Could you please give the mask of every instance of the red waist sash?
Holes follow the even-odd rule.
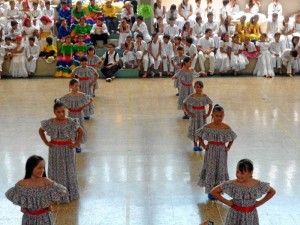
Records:
[[[26,214],[35,215],[40,215],[45,213],[51,210],[48,208],[50,207],[39,210],[26,210]]]
[[[192,86],[192,83],[184,83],[182,80],[181,82],[183,86]]]
[[[237,211],[244,212],[248,213],[254,211],[256,207],[255,205],[253,206],[248,207],[244,207],[238,206],[234,204],[232,207],[233,209]]]
[[[62,146],[66,146],[72,144],[72,140],[61,141],[59,140],[51,140],[50,143],[54,145]]]
[[[81,81],[90,80],[92,78],[88,77],[79,77],[78,79]]]
[[[220,146],[224,146],[226,144],[222,142],[210,141],[209,141],[209,144]]]
[[[197,110],[204,110],[206,108],[203,106],[192,106],[192,109]]]
[[[69,108],[69,110],[68,108],[69,112],[75,113],[79,113],[82,112],[82,108]]]

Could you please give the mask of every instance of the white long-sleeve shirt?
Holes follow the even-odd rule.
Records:
[[[49,10],[46,8],[45,7],[42,11],[42,15],[48,16],[51,20],[54,20],[54,14],[55,16],[54,11],[54,10],[55,9],[51,8]]]
[[[20,15],[19,13],[19,9],[15,7],[14,9],[8,8],[6,11],[6,18],[9,20],[11,20],[11,16],[12,17],[15,19],[19,19]]]
[[[34,44],[33,46],[27,45],[25,48],[25,55],[28,59],[31,55],[34,59],[38,59],[39,57],[40,49],[38,45]]]
[[[100,31],[102,27],[102,33],[108,33],[108,30],[106,24],[103,23],[101,27],[96,24],[94,24],[92,28],[90,33],[93,34],[101,34]]]
[[[279,2],[277,5],[275,5],[272,3],[271,2],[268,6],[268,18],[272,18],[272,14],[275,13],[277,13],[280,18],[282,15],[282,6]]]
[[[178,26],[174,24],[173,26],[168,25],[165,29],[164,35],[165,34],[167,34],[171,36],[169,37],[174,37],[179,35],[179,30]]]
[[[275,42],[271,42],[270,45],[269,49],[272,54],[280,54],[284,51],[285,47],[284,47],[282,42],[278,41],[280,42],[273,41]]]

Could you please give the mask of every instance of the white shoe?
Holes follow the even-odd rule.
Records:
[[[159,76],[162,77],[162,72],[159,72]]]
[[[110,78],[106,78],[107,83],[108,82],[111,82],[113,80]]]
[[[114,80],[115,78],[115,76],[112,76],[111,79]]]
[[[155,74],[152,70],[151,72],[151,76],[154,77],[155,75]]]

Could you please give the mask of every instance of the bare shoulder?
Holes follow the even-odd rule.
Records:
[[[209,123],[204,126],[206,128],[213,128],[213,126],[214,128],[213,123]]]
[[[55,183],[54,182],[54,181],[46,177],[44,177],[43,176],[42,181],[45,186],[48,185]]]
[[[194,72],[196,71],[192,68],[189,68],[189,72]]]
[[[222,125],[223,130],[224,129],[230,129],[232,128],[228,125],[224,123]]]
[[[25,179],[23,179],[17,182],[18,187],[19,186],[25,187],[27,183],[27,180]]]

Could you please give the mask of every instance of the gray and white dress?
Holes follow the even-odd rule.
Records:
[[[82,107],[86,105],[91,101],[91,97],[89,95],[82,93],[82,95],[80,96],[72,96],[66,95],[60,98],[60,101],[65,105],[68,110],[68,116],[71,118],[77,118],[79,121],[81,128],[82,126],[83,132],[83,136],[81,142],[82,143],[86,143],[87,139],[87,130],[84,121],[84,116],[83,112]]]
[[[32,211],[36,211],[48,208],[54,202],[58,202],[61,198],[67,194],[67,189],[63,186],[54,182],[42,187],[32,188],[22,187],[17,184],[13,187],[8,190],[5,195],[11,202],[25,209]],[[24,213],[22,219],[22,225],[54,225],[54,220],[51,211],[45,211],[47,212],[37,215],[32,215],[28,213]]]
[[[80,91],[90,96],[93,94],[92,87],[89,87],[90,83],[94,81],[95,77],[95,73],[97,73],[96,69],[90,66],[88,66],[85,68],[78,66],[73,71],[73,72],[80,82]],[[90,104],[84,111],[84,116],[86,117],[94,114],[94,109],[93,104]]]
[[[182,72],[182,70],[179,70],[174,76],[178,79],[179,91],[179,96],[177,104],[178,108],[178,110],[183,110],[183,102],[189,95],[193,93],[194,90],[193,85],[193,78],[199,76],[199,74],[195,72]]]
[[[101,58],[99,56],[95,55],[91,56],[87,55],[86,54],[88,62],[88,66],[90,66],[97,70],[97,68],[96,68],[99,64],[101,60]],[[94,85],[94,89],[98,89],[99,88],[98,79],[97,79],[96,83]]]
[[[67,143],[70,140],[74,141],[77,135],[77,131],[80,127],[78,119],[68,118],[68,122],[60,124],[53,122],[53,118],[47,120],[41,121],[41,128],[45,131],[48,136],[50,136],[52,141],[59,142],[66,142],[66,144],[54,144],[49,147],[49,157],[48,174],[49,178],[60,184],[61,184],[67,188],[69,195],[64,196],[60,203],[68,203],[71,201],[79,199],[79,191],[77,179],[76,164],[75,152],[74,149],[70,149]]]
[[[265,182],[260,181],[257,185],[250,187],[246,187],[235,185],[232,181],[228,181],[221,184],[221,188],[224,193],[228,194],[232,198],[234,205],[241,207],[251,207],[256,204],[256,200],[260,198],[267,193],[270,189],[270,184]],[[226,218],[225,225],[239,224],[246,225],[259,225],[259,220],[256,208],[250,212],[244,212],[238,211],[234,208],[230,208],[227,214]]]
[[[196,131],[196,136],[200,137],[204,140],[208,141],[208,149],[205,153],[203,165],[200,174],[200,179],[198,183],[199,187],[205,187],[205,192],[208,193],[212,190],[211,189],[223,182],[229,180],[228,170],[227,163],[227,152],[225,152],[225,143],[232,141],[237,137],[236,133],[230,129],[214,129],[203,126],[203,127]]]
[[[188,136],[192,141],[197,141],[197,139],[195,135],[196,131],[206,124],[206,118],[205,120],[204,116],[206,113],[205,106],[213,103],[211,99],[207,96],[206,95],[202,97],[194,97],[190,95],[183,101],[183,102],[188,105],[189,111],[195,114],[195,118],[190,117],[189,119]]]

